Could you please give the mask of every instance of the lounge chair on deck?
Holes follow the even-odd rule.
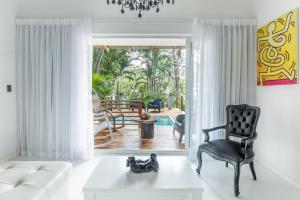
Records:
[[[119,108],[115,108],[111,107],[111,108],[104,107],[101,105],[101,101],[99,96],[95,93],[94,93],[92,97],[93,103],[93,110],[94,114],[102,113],[105,112],[108,118],[108,119],[113,121],[113,131],[114,131],[118,128],[121,128],[125,126],[125,120],[124,115],[120,109]],[[118,127],[117,126],[116,121],[117,118],[121,118],[122,122],[122,124]]]
[[[96,114],[94,114],[94,139],[95,141],[100,140],[105,140],[109,138],[110,138],[110,141],[102,144],[96,144],[95,147],[99,147],[104,146],[114,141],[114,137],[111,126],[110,120],[109,120],[107,115],[106,112],[100,112]],[[109,134],[102,136],[97,136],[97,134],[101,131],[106,129],[109,129]]]
[[[155,99],[155,100],[149,103],[147,107],[147,111],[149,111],[149,109],[159,110],[158,111],[160,114],[162,108],[163,110],[164,108],[164,104],[162,100],[160,99]]]

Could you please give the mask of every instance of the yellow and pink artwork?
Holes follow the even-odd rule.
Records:
[[[277,19],[264,26],[257,31],[257,84],[263,86],[274,85],[298,84],[298,10],[296,9],[290,12],[283,15]]]

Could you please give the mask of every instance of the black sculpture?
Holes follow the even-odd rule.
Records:
[[[142,160],[136,160],[135,157],[128,157],[126,166],[129,167],[130,167],[131,171],[135,173],[143,173],[152,172],[150,171],[158,172],[159,170],[159,164],[157,160],[157,156],[155,153],[151,153],[150,157],[151,158],[144,161]]]

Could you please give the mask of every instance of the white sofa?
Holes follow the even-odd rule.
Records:
[[[4,161],[0,163],[0,200],[68,200],[68,179],[72,166],[70,163],[62,162],[51,162],[29,161]]]

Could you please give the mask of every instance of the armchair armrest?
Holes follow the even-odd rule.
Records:
[[[210,140],[210,138],[209,133],[213,131],[215,131],[221,129],[225,129],[226,128],[225,124],[224,126],[219,126],[214,128],[208,129],[203,129],[202,132],[204,133],[205,137],[204,143],[205,142],[209,142]]]
[[[185,120],[181,121],[182,122],[178,121],[175,121],[175,124],[180,127],[183,127],[185,123]]]
[[[105,110],[101,110],[106,112],[112,117],[113,117],[113,113],[112,115],[113,111],[113,110],[117,110],[120,114],[124,115],[121,109],[117,107],[112,107],[114,108],[108,108]]]
[[[154,103],[154,101],[152,101],[147,104],[149,105],[153,105]]]
[[[113,113],[112,115],[111,111],[104,109],[102,110],[101,110],[94,114],[94,115],[96,118],[98,114],[100,114],[104,113],[109,117],[113,117]]]
[[[257,134],[255,131],[255,134],[251,137],[243,138],[242,137],[241,142],[248,145],[250,143],[256,140],[257,138]]]
[[[104,120],[109,120],[108,117],[107,113],[105,112],[99,112],[95,114],[94,113],[93,120],[94,118],[94,123],[97,122]]]
[[[121,109],[119,108],[112,108],[112,110],[118,110],[119,112],[119,113],[123,115],[123,113]]]
[[[249,144],[255,141],[257,137],[257,133],[255,131],[255,133],[252,137],[242,138],[241,141],[242,144],[245,144],[245,148],[244,146],[245,150],[245,154],[244,158],[246,159],[248,157],[248,153],[247,148]]]

